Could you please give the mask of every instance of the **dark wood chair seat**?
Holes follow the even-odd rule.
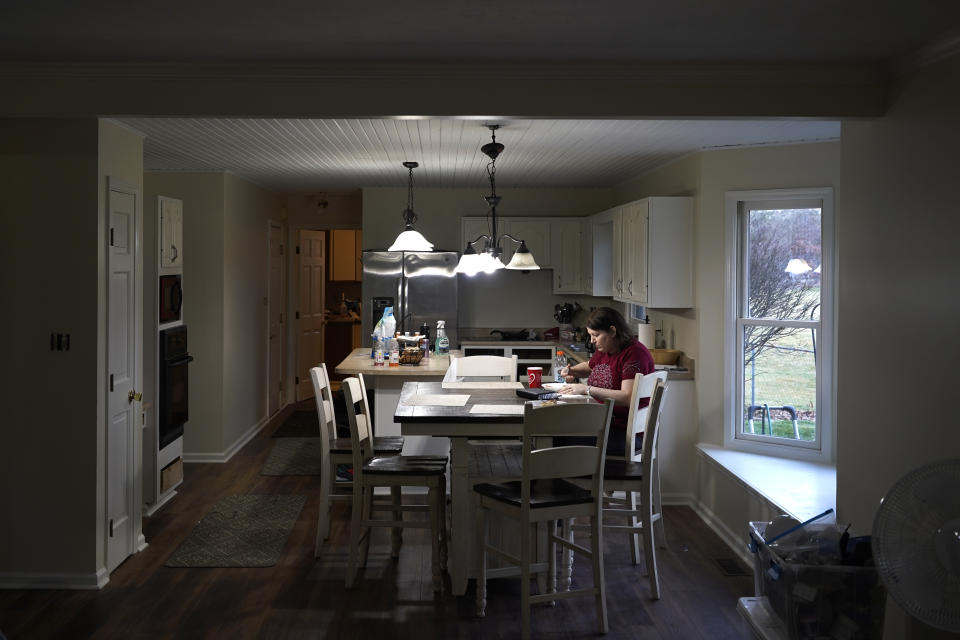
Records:
[[[530,499],[530,505],[532,509],[565,506],[577,504],[590,503],[593,499],[590,491],[562,479],[532,480]],[[511,481],[506,483],[496,484],[483,483],[474,486],[474,491],[480,494],[501,502],[518,507],[522,505],[521,481]]]
[[[399,475],[441,475],[445,473],[447,458],[443,456],[391,456],[387,457],[373,457],[363,465],[363,473],[374,475],[388,474]]]
[[[404,440],[403,436],[385,436],[373,438],[373,448],[375,454],[399,454],[403,448]],[[350,438],[338,438],[331,443],[331,453],[352,453],[352,444]]]
[[[632,481],[641,482],[643,478],[642,462],[635,462],[624,460],[608,458],[605,462],[604,478],[608,481]]]

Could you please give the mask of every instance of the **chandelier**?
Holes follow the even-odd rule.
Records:
[[[496,141],[495,134],[500,125],[486,125],[491,131],[492,141],[482,146],[480,151],[491,159],[486,168],[490,185],[490,195],[484,197],[490,209],[490,225],[488,234],[483,234],[468,242],[455,271],[471,276],[480,272],[491,273],[502,268],[525,271],[540,269],[524,241],[505,233],[498,234],[497,223],[497,208],[502,198],[497,195],[495,187],[496,159],[504,149],[504,145]],[[502,243],[505,238],[519,245],[508,264],[504,265],[500,257],[502,253]]]
[[[402,214],[404,222],[404,229],[389,248],[388,251],[433,251],[433,244],[427,241],[424,236],[415,230],[413,224],[418,219],[413,209],[413,180],[412,173],[413,169],[419,166],[418,162],[408,161],[402,163],[408,170],[408,193],[407,206]]]

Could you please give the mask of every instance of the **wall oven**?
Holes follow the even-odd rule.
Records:
[[[172,275],[164,275],[159,277],[159,323],[162,324],[181,320],[181,312],[183,300],[182,281],[181,273]]]
[[[183,435],[185,422],[189,419],[188,402],[188,365],[193,359],[188,350],[186,325],[182,325],[160,331],[159,352],[159,377],[158,446],[162,449]]]

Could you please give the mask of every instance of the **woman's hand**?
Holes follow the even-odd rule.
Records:
[[[587,389],[587,385],[581,384],[569,384],[559,389],[558,393],[566,395],[586,395]]]
[[[575,382],[578,378],[570,373],[570,366],[565,366],[559,372],[565,382],[570,383]]]

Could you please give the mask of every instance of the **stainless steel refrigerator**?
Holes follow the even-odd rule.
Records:
[[[362,285],[363,307],[362,325],[364,345],[370,346],[373,328],[387,306],[392,306],[397,323],[397,331],[415,333],[425,322],[430,329],[431,342],[435,343],[437,320],[444,320],[451,350],[458,347],[458,285],[455,270],[460,257],[456,252],[442,251],[428,252],[364,251],[362,255],[363,275]]]

